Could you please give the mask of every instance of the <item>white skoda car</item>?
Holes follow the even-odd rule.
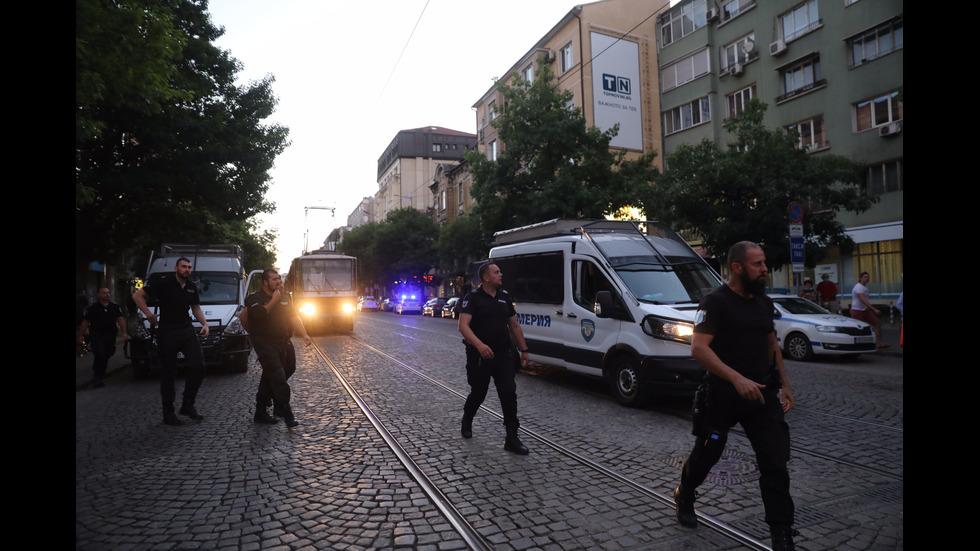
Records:
[[[786,295],[769,295],[775,305],[774,319],[777,338],[787,359],[802,361],[812,360],[814,354],[821,355],[825,354],[840,355],[871,353],[877,350],[876,338],[873,329],[868,323],[831,313],[811,301],[798,297]]]

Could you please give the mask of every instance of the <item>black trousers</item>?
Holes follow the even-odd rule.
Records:
[[[683,467],[681,482],[686,491],[694,491],[705,479],[722,454],[726,442],[729,429],[737,423],[741,425],[747,436],[755,453],[760,475],[760,488],[766,514],[766,522],[770,525],[791,526],[794,520],[795,508],[789,489],[790,483],[787,465],[789,458],[790,433],[778,397],[778,390],[771,387],[763,390],[765,405],[742,399],[731,384],[725,382],[709,383],[708,405],[705,412],[706,418],[696,431],[697,440],[691,453]]]
[[[296,358],[294,346],[289,338],[279,342],[259,337],[252,337],[252,342],[262,369],[262,373],[256,395],[256,404],[261,407],[267,407],[271,402],[277,407],[289,405],[291,396],[288,380],[296,369]]]
[[[516,382],[515,378],[516,370],[512,355],[509,350],[495,350],[493,359],[482,358],[476,348],[466,345],[466,361],[467,380],[471,388],[464,405],[464,417],[473,418],[484,400],[488,391],[491,378],[493,379],[500,402],[504,419],[504,425],[509,429],[515,430],[520,426],[517,414]]]
[[[203,352],[195,329],[191,324],[174,327],[157,327],[157,339],[162,359],[162,365],[160,381],[160,388],[163,410],[165,414],[174,412],[174,401],[176,396],[175,385],[177,369],[178,352],[183,354],[187,363],[187,373],[183,395],[183,405],[194,406],[196,397],[204,378],[204,361]]]
[[[93,355],[93,374],[92,383],[97,384],[101,382],[105,375],[108,362],[115,352],[115,343],[116,337],[115,333],[94,333],[90,331],[88,339]]]

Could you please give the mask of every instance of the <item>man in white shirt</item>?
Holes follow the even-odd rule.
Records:
[[[852,288],[852,303],[850,309],[850,313],[852,318],[860,320],[870,324],[874,329],[879,349],[888,348],[891,346],[882,342],[881,323],[878,317],[880,310],[874,307],[869,300],[869,292],[866,284],[870,281],[870,276],[868,272],[862,272],[859,277],[859,282]]]

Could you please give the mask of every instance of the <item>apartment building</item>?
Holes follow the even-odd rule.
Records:
[[[844,254],[833,248],[824,263],[793,278],[791,273],[774,274],[774,286],[794,288],[804,277],[818,281],[821,273],[829,273],[849,303],[851,288],[862,270],[872,273],[871,293],[881,303],[893,302],[903,288],[904,169],[903,164],[903,0],[683,0],[658,16],[657,24],[664,153],[669,154],[682,144],[696,144],[707,138],[723,146],[731,139],[722,128],[724,121],[738,113],[748,99],[757,98],[768,105],[765,122],[768,127],[799,131],[800,145],[814,155],[832,153],[866,164],[865,192],[880,199],[869,212],[837,214],[858,247]]]
[[[540,63],[549,64],[556,76],[558,89],[572,91],[575,106],[582,109],[587,125],[606,130],[619,123],[620,130],[612,145],[636,154],[661,150],[661,135],[659,111],[659,84],[656,59],[656,15],[669,7],[669,0],[603,0],[574,7],[546,34],[500,77],[505,83],[519,77],[532,82],[540,70]],[[505,108],[501,95],[493,85],[473,106],[476,113],[478,150],[494,160],[504,147],[491,123]]]
[[[475,204],[471,194],[472,178],[468,170],[468,166],[465,160],[457,163],[440,163],[430,184],[430,190],[433,202],[431,206],[434,221],[440,226],[452,222],[458,217],[463,215]]]
[[[384,221],[390,211],[406,207],[429,213],[434,205],[433,191],[430,185],[438,168],[445,163],[457,163],[464,160],[464,151],[476,149],[476,136],[473,134],[434,126],[399,131],[379,158],[377,170],[378,190],[374,198],[374,221]]]

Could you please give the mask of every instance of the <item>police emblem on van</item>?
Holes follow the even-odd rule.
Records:
[[[585,341],[588,342],[592,339],[595,333],[595,322],[591,320],[581,320],[581,333]]]

